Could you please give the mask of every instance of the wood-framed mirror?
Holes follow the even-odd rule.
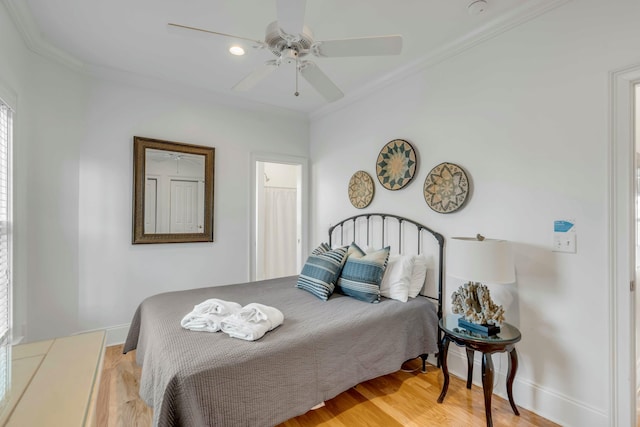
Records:
[[[134,153],[133,225],[132,244],[160,243],[213,242],[213,224],[215,148],[134,136]]]

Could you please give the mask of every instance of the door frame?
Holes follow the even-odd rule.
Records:
[[[608,265],[609,291],[610,352],[613,356],[609,361],[610,383],[609,403],[611,427],[636,425],[635,296],[631,284],[635,279],[635,199],[636,195],[634,126],[635,118],[635,85],[640,83],[640,63],[609,73],[609,121],[608,174],[608,247],[609,261]]]
[[[153,176],[147,175],[145,178],[145,195],[149,195],[149,182],[152,181],[154,182],[154,190],[152,194],[153,196],[153,200],[149,197],[145,197],[144,206],[143,225],[145,234],[156,233],[157,229],[158,217],[157,201],[158,193],[158,178]],[[153,231],[147,229],[147,223],[148,215],[151,211],[149,208],[150,201],[153,201],[153,211],[154,216],[153,225]]]
[[[308,238],[308,228],[309,216],[308,212],[309,196],[308,194],[309,184],[308,158],[302,157],[275,153],[259,152],[252,152],[250,155],[250,174],[251,186],[249,206],[250,211],[249,215],[250,221],[249,246],[250,250],[249,259],[249,280],[252,281],[256,280],[256,273],[257,251],[256,245],[257,231],[256,204],[257,183],[256,170],[256,163],[261,162],[278,163],[294,165],[299,165],[301,168],[300,198],[301,206],[301,221],[300,250],[299,259],[301,266],[307,256]]]

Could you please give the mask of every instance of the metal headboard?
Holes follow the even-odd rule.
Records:
[[[402,241],[403,237],[403,224],[408,223],[416,227],[417,233],[417,254],[422,253],[421,248],[422,243],[421,234],[424,230],[429,233],[436,239],[439,247],[437,289],[438,297],[424,296],[430,299],[437,300],[438,305],[437,310],[438,318],[442,319],[443,291],[443,263],[444,245],[445,239],[441,234],[424,225],[407,218],[391,214],[373,213],[365,213],[344,219],[329,228],[329,245],[332,246],[333,242],[334,231],[339,230],[340,244],[344,246],[345,225],[351,223],[353,231],[353,239],[354,241],[358,222],[361,223],[366,220],[366,244],[371,245],[370,237],[373,233],[371,226],[372,221],[370,221],[372,217],[377,217],[381,218],[381,238],[383,247],[389,244],[385,239],[387,235],[385,231],[388,219],[396,220],[398,229],[397,238],[397,248],[399,253],[402,253],[403,247]]]

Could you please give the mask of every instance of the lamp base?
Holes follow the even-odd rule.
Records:
[[[488,336],[494,335],[500,332],[500,327],[495,325],[487,324],[479,324],[473,323],[468,321],[461,316],[458,320],[458,326],[470,331],[473,332]]]

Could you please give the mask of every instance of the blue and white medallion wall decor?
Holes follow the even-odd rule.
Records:
[[[379,180],[383,187],[389,190],[398,190],[406,186],[412,179],[415,174],[417,165],[416,152],[409,142],[399,139],[391,141],[384,146],[380,152],[376,164],[376,172]]]
[[[457,165],[445,162],[438,165],[431,170],[427,176],[424,183],[424,193],[425,201],[431,209],[439,213],[451,213],[461,208],[464,204],[469,193],[469,181],[466,174],[462,168]]]

